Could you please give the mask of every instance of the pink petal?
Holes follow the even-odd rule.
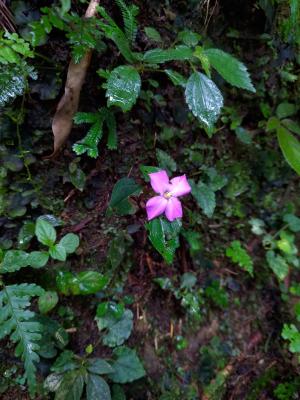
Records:
[[[166,216],[169,221],[172,221],[176,219],[177,218],[181,218],[182,216],[182,209],[181,202],[175,197],[173,197],[168,200],[168,202],[165,211]]]
[[[183,176],[176,177],[170,180],[171,184],[169,187],[171,189],[169,189],[171,194],[176,197],[185,195],[191,192],[191,187],[188,182],[186,176],[187,175],[181,175]]]
[[[169,183],[169,178],[165,170],[162,170],[157,172],[149,174],[151,186],[155,192],[161,194],[162,196],[167,189],[168,189]]]
[[[149,199],[146,204],[146,209],[148,220],[150,220],[164,213],[165,210],[168,203],[168,200],[161,196],[156,196],[154,197]]]

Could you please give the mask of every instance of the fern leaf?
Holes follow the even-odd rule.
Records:
[[[4,286],[0,294],[0,340],[9,335],[12,341],[17,344],[15,351],[15,355],[23,360],[24,364],[25,375],[29,388],[30,393],[33,395],[36,390],[36,368],[35,363],[39,361],[39,357],[37,353],[39,347],[37,343],[41,336],[42,326],[33,320],[35,313],[29,310],[30,303],[30,299],[35,296],[41,296],[45,291],[40,287],[34,284],[21,284],[17,285]]]
[[[133,43],[136,37],[137,30],[137,26],[136,17],[138,13],[139,9],[136,5],[132,5],[128,6],[126,4],[123,0],[115,0],[117,4],[121,11],[123,19],[124,24],[124,28],[126,36],[130,43]]]

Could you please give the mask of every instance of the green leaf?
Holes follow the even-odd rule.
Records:
[[[283,218],[283,221],[287,223],[289,225],[288,228],[293,232],[300,232],[300,218],[292,214],[285,214]]]
[[[286,160],[291,167],[296,171],[299,176],[300,174],[300,143],[288,130],[281,126],[277,130],[277,135],[280,147]]]
[[[13,343],[17,343],[15,351],[16,357],[20,357],[24,363],[25,377],[29,387],[29,393],[33,396],[36,391],[36,363],[39,362],[38,350],[39,350],[38,342],[41,338],[42,328],[40,324],[34,321],[35,313],[29,310],[30,303],[30,299],[35,296],[40,296],[45,292],[42,288],[34,284],[21,284],[17,285],[4,286],[0,294],[0,340],[9,335]]]
[[[54,245],[49,249],[49,254],[53,259],[61,261],[65,261],[67,256],[67,254],[65,248],[59,243]]]
[[[170,61],[181,61],[189,59],[192,59],[193,55],[193,50],[190,48],[184,45],[180,45],[172,49],[168,49],[164,50],[159,48],[150,50],[144,53],[143,60],[145,62],[151,64],[157,64],[164,63]]]
[[[110,388],[109,387],[105,380],[97,375],[91,374],[89,374],[88,377],[86,391],[87,396],[87,400],[111,400]]]
[[[57,293],[54,291],[45,291],[39,298],[38,303],[39,311],[43,314],[45,314],[52,310],[57,304],[59,299]]]
[[[280,281],[284,280],[288,274],[289,270],[289,267],[284,258],[273,251],[267,251],[266,256],[267,261],[269,266],[273,271],[277,277]]]
[[[178,40],[184,43],[185,45],[190,46],[196,46],[201,39],[201,35],[198,34],[198,33],[188,30],[183,30],[185,31],[181,31],[178,35]]]
[[[85,376],[83,372],[79,369],[77,370],[72,370],[65,373],[61,382],[56,391],[55,400],[80,400],[82,395],[85,381]]]
[[[148,182],[150,181],[149,174],[152,173],[157,172],[161,170],[161,168],[157,167],[141,165],[140,168],[141,173],[142,171],[143,178],[144,178],[146,182]]]
[[[208,49],[203,52],[207,56],[212,67],[216,69],[221,76],[228,82],[232,85],[240,88],[245,89],[251,92],[255,92],[256,91],[251,81],[249,74],[245,65],[229,54],[221,50],[217,49]]]
[[[149,39],[155,42],[162,42],[162,39],[160,34],[155,28],[151,27],[145,27],[144,29],[145,33]]]
[[[204,214],[208,217],[212,217],[213,214],[216,206],[215,192],[214,191],[211,187],[204,183],[200,181],[196,184],[191,180],[192,194],[196,200],[198,206],[202,209]]]
[[[59,291],[66,295],[72,294],[75,295],[83,295],[92,294],[96,293],[104,288],[108,282],[108,278],[98,272],[94,271],[83,271],[75,275],[69,272],[65,272],[59,271],[56,280]]]
[[[34,237],[35,233],[35,223],[31,221],[25,221],[18,234],[18,248],[22,250],[26,249],[28,246],[32,238]]]
[[[159,217],[161,218],[156,218],[150,221],[146,224],[146,228],[148,231],[148,237],[155,249],[160,253],[167,263],[172,263],[176,250],[179,246],[179,235],[181,228],[181,221],[182,220],[178,219],[172,222],[167,221],[163,218]]]
[[[189,78],[187,82],[185,93],[186,101],[190,109],[195,116],[207,127],[212,128],[218,117],[221,109],[223,105],[223,97],[217,86],[215,85],[213,81],[208,78],[203,74],[198,72],[194,72]]]
[[[133,326],[133,313],[129,310],[125,310],[121,318],[115,318],[110,315],[101,317],[96,317],[97,326],[100,331],[106,329],[109,331],[103,336],[103,344],[110,347],[115,347],[120,345],[124,343],[124,341],[128,339],[131,333]]]
[[[42,219],[38,219],[36,223],[35,231],[35,235],[36,235],[39,242],[49,247],[53,245],[55,243],[56,239],[56,232],[53,226],[48,222]]]
[[[179,73],[175,71],[170,69],[169,69],[164,70],[164,71],[170,79],[175,86],[180,86],[184,88],[186,87],[186,84],[187,80],[184,76]]]
[[[44,388],[49,391],[54,392],[58,389],[62,382],[63,378],[63,374],[51,373],[53,374],[48,375],[43,384]]]
[[[49,254],[46,252],[38,251],[34,251],[28,254],[28,263],[31,267],[36,268],[40,268],[44,267],[47,263],[49,258]]]
[[[299,124],[298,124],[294,121],[290,119],[283,119],[281,122],[282,125],[286,128],[293,133],[297,133],[295,134],[300,135],[300,128]]]
[[[70,371],[76,369],[80,366],[78,362],[79,361],[75,359],[75,356],[73,352],[69,350],[64,350],[57,358],[51,367],[51,371],[55,372],[56,373],[65,373],[66,371]]]
[[[136,5],[132,4],[128,6],[126,4],[123,0],[115,0],[121,11],[123,19],[125,33],[127,38],[130,43],[133,43],[135,39],[137,31],[137,24],[136,17],[138,13],[139,9]]]
[[[177,168],[177,165],[173,158],[167,153],[165,151],[158,149],[156,149],[156,155],[160,169],[166,170],[170,175],[172,173],[170,172],[175,172]]]
[[[107,143],[107,147],[109,150],[113,150],[117,149],[117,132],[115,114],[108,110],[107,109],[105,121],[108,131]]]
[[[29,265],[29,259],[28,261],[29,255],[25,252],[21,250],[8,250],[5,254],[0,269],[1,273],[14,272],[20,270],[20,269]]]
[[[124,204],[130,207],[130,204],[127,199],[131,196],[139,194],[141,190],[140,186],[136,184],[134,180],[130,178],[125,177],[120,179],[114,186],[111,197],[108,207],[108,215],[113,211],[117,212],[116,213],[124,215],[123,211],[124,209]]]
[[[294,324],[284,324],[283,329],[281,334],[283,338],[290,341],[289,348],[289,350],[293,353],[299,353],[300,351],[300,333],[297,328]]]
[[[116,383],[124,383],[131,382],[145,376],[145,371],[137,355],[135,350],[129,349],[126,345],[118,348],[113,351],[113,357],[115,361],[113,362],[112,366],[115,372],[109,375],[111,380]]]
[[[236,240],[234,240],[226,250],[226,256],[230,258],[233,262],[238,264],[240,267],[246,271],[253,277],[253,263],[251,258],[247,252],[241,245],[240,241]]]
[[[297,113],[297,108],[294,104],[286,102],[283,102],[279,104],[276,109],[276,116],[280,119],[286,118],[290,116],[292,116]]]
[[[116,68],[112,71],[107,82],[107,87],[106,96],[108,99],[108,106],[115,105],[120,107],[123,112],[129,111],[136,102],[137,99],[140,92],[141,84],[141,79],[139,74],[135,68],[131,66],[123,65]]]
[[[79,245],[79,236],[73,233],[69,233],[63,237],[60,241],[59,243],[65,250],[67,254],[70,254],[75,252]]]
[[[89,360],[88,358],[88,363],[87,367],[88,371],[94,374],[104,375],[105,374],[113,373],[114,371],[110,364],[106,361],[100,358],[90,358]]]

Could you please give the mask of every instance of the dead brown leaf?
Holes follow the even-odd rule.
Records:
[[[76,64],[72,59],[69,64],[64,94],[58,104],[52,123],[52,129],[54,137],[54,146],[52,154],[44,158],[50,159],[56,156],[66,141],[71,132],[73,122],[73,118],[78,109],[79,100],[82,86],[83,86],[88,68],[90,64],[92,54],[92,50],[88,50],[80,62]],[[96,8],[100,1],[101,0],[91,0],[85,14],[85,18],[89,18],[94,16],[96,12]]]

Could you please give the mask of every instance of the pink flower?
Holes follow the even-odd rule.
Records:
[[[170,181],[166,171],[162,170],[161,171],[149,174],[151,186],[155,192],[160,195],[149,199],[146,204],[146,208],[148,220],[151,220],[164,213],[169,221],[173,221],[177,218],[182,218],[182,207],[178,197],[185,195],[191,192],[191,188],[185,175],[173,178]]]

